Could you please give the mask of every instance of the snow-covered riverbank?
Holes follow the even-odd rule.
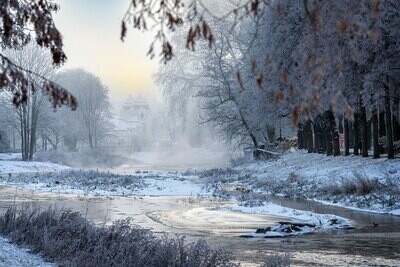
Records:
[[[46,262],[43,258],[38,255],[29,253],[28,249],[23,249],[11,243],[6,239],[0,236],[0,267],[26,267],[30,266],[31,267],[54,267],[58,265],[52,263]]]
[[[227,170],[217,169],[199,172],[191,172],[190,175],[198,175],[212,187],[218,189],[229,184],[241,188],[246,188],[258,193],[283,196],[289,198],[309,199],[322,202],[326,204],[334,205],[366,211],[393,214],[398,215],[400,207],[400,159],[389,160],[384,158],[377,159],[348,156],[329,157],[319,154],[309,154],[305,151],[294,151],[289,151],[278,158],[267,161],[259,161],[246,163]]]

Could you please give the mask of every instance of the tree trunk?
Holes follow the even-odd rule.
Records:
[[[332,135],[332,133],[330,130],[326,130],[325,138],[326,140],[326,154],[327,156],[331,156],[333,153]]]
[[[304,125],[300,123],[298,125],[298,130],[297,134],[298,138],[298,149],[303,149],[305,148],[304,135]]]
[[[314,148],[313,152],[316,153],[318,153],[321,145],[320,143],[319,136],[318,137],[319,133],[317,132],[317,128],[318,127],[314,126]]]
[[[383,111],[381,112],[379,112],[379,137],[383,137],[386,136],[386,131],[385,116],[385,112]]]
[[[273,143],[274,143],[276,139],[275,132],[275,127],[268,127],[267,130],[267,134],[268,138],[272,144]],[[304,132],[302,136],[303,138],[303,144],[305,143],[304,140]],[[304,130],[304,127],[302,127],[302,130]],[[303,149],[305,147],[304,145]]]
[[[33,155],[35,151],[36,141],[36,128],[32,127],[30,135],[31,135],[30,139],[31,138],[29,150],[29,159],[30,161],[33,160]]]
[[[259,146],[258,148],[258,143],[256,138],[250,131],[249,134],[253,143],[254,147],[254,150],[253,155],[255,159],[260,159],[261,152],[258,150]]]
[[[399,112],[400,99],[398,98],[394,98],[393,101],[393,111],[394,113],[392,117],[393,119],[393,140],[395,141],[399,141],[400,139],[400,133]]]
[[[362,157],[368,157],[368,141],[367,130],[368,132],[367,125],[367,120],[365,107],[364,104],[361,108],[360,120],[361,124],[362,145],[361,150],[362,148]]]
[[[345,149],[344,154],[345,156],[349,156],[350,154],[349,147],[350,143],[349,128],[349,122],[347,118],[345,118],[344,121],[344,141]]]
[[[380,157],[379,144],[379,131],[378,118],[378,114],[376,109],[375,108],[372,114],[372,122],[373,146],[373,158],[378,158]]]
[[[93,149],[94,149],[93,139],[91,134],[89,133],[88,137],[89,141],[90,148]]]
[[[360,114],[356,113],[354,115],[354,121],[353,125],[354,133],[354,139],[353,154],[355,155],[359,155],[359,115]]]
[[[330,110],[325,112],[324,111],[323,117],[326,126],[325,129],[326,152],[327,156],[333,155],[333,135],[335,130],[335,119],[332,111]]]
[[[340,150],[339,137],[339,133],[336,129],[333,134],[333,155],[335,156],[339,156],[340,154]]]
[[[386,124],[387,150],[388,158],[393,160],[394,156],[393,142],[392,127],[392,119],[391,112],[390,108],[391,108],[390,102],[389,91],[389,87],[387,84],[385,87],[385,120]]]
[[[305,128],[307,139],[307,145],[308,153],[312,153],[313,151],[313,137],[312,124],[311,120],[308,120],[306,123],[306,128]]]
[[[332,131],[332,135],[333,153],[334,156],[339,156],[340,154],[340,153],[339,134],[336,123],[335,117],[333,112],[331,111],[329,111],[330,115],[330,123]]]

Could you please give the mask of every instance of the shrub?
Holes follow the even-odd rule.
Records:
[[[291,255],[290,253],[285,253],[283,254],[274,254],[267,256],[265,262],[262,266],[263,267],[290,267],[291,261],[290,259]]]
[[[97,227],[85,219],[80,213],[69,210],[63,210],[51,208],[44,211],[25,209],[18,210],[12,206],[0,218],[0,233],[7,236],[10,240],[20,245],[29,247],[35,253],[40,253],[47,259],[58,263],[63,266],[167,266],[235,266],[231,261],[231,255],[223,250],[212,250],[203,239],[193,243],[186,243],[183,235],[175,238],[157,237],[150,231],[132,224],[130,219],[118,220],[110,226]]]
[[[292,183],[300,181],[299,180],[299,175],[294,172],[290,172],[288,176],[288,182]]]

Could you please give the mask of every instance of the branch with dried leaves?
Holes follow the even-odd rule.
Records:
[[[48,94],[54,108],[64,105],[70,106],[74,110],[77,106],[77,99],[65,89],[56,83],[51,81],[40,75],[19,66],[10,61],[8,58],[1,54],[0,55],[0,64],[2,71],[0,74],[0,90],[9,90],[13,95],[13,104],[18,106],[27,102],[29,92],[33,93],[39,88]],[[35,81],[28,76],[30,75],[36,77]],[[36,82],[39,81],[39,84]]]
[[[196,43],[200,40],[205,40],[211,48],[215,40],[213,32],[208,22],[207,17],[219,20],[223,20],[230,16],[234,16],[236,22],[245,16],[252,14],[257,17],[264,6],[270,5],[270,0],[247,0],[242,4],[233,8],[225,14],[218,16],[208,9],[201,0],[191,0],[187,6],[185,6],[185,1],[181,0],[132,0],[122,20],[121,31],[121,39],[123,42],[127,34],[127,24],[132,24],[133,28],[139,30],[146,31],[150,28],[156,32],[154,39],[150,46],[148,53],[151,59],[155,57],[155,44],[160,42],[160,53],[161,61],[165,63],[172,59],[174,55],[173,46],[168,36],[168,32],[173,32],[179,27],[183,25],[189,25],[186,40],[186,46],[188,49],[195,50]]]
[[[63,64],[67,58],[63,50],[63,43],[61,34],[56,27],[51,14],[59,10],[59,6],[51,1],[41,0],[21,1],[23,0],[8,0],[1,3],[0,8],[0,17],[2,21],[0,28],[0,44],[2,48],[11,49],[20,49],[28,44],[34,39],[37,45],[47,49],[51,52],[54,66],[59,66]],[[67,105],[74,109],[77,107],[77,100],[65,89],[44,77],[24,69],[13,63],[5,55],[0,55],[0,90],[11,90],[14,95],[13,102],[16,106],[27,103],[28,95],[27,93],[30,89],[33,93],[38,86],[43,90],[48,93],[54,107],[63,105]],[[28,73],[40,79],[40,84],[30,80]]]

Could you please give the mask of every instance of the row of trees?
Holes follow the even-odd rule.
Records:
[[[13,140],[8,142],[8,146],[20,145],[23,160],[32,160],[38,146],[45,150],[51,148],[56,151],[62,142],[71,151],[77,150],[78,141],[86,142],[93,149],[97,147],[100,139],[104,138],[110,124],[111,117],[108,88],[94,75],[81,69],[74,69],[55,72],[50,54],[34,44],[29,44],[22,49],[4,51],[11,61],[32,73],[29,78],[31,82],[36,82],[37,90],[28,89],[27,94],[28,98],[24,104],[16,106],[12,104],[13,92],[20,90],[18,83],[11,85],[17,87],[4,92],[1,96],[0,113],[0,123],[2,131],[2,140]],[[49,99],[49,95],[41,89],[38,75],[57,82],[57,84],[69,89],[80,101],[80,105],[75,112],[65,107],[55,110]]]
[[[373,145],[375,158],[380,155],[379,138],[385,136],[388,158],[394,158],[393,142],[398,139],[400,86],[400,36],[398,29],[400,22],[400,2],[392,0],[381,1],[320,1],[300,3],[296,1],[278,0],[259,10],[256,18],[247,16],[238,21],[234,13],[221,20],[216,14],[227,6],[223,3],[216,4],[212,11],[208,10],[205,14],[215,14],[206,18],[215,38],[212,48],[208,49],[208,42],[197,44],[199,49],[194,53],[187,51],[176,41],[183,39],[188,29],[184,26],[170,38],[177,43],[175,57],[155,75],[166,95],[183,98],[198,97],[197,101],[202,110],[200,115],[201,121],[211,123],[225,139],[237,145],[250,144],[255,148],[272,141],[274,129],[283,118],[292,118],[292,125],[299,125],[299,147],[308,147],[309,151],[320,150],[336,155],[340,153],[338,144],[339,130],[343,130],[346,144],[344,154],[349,155],[351,146],[356,156],[362,148],[361,154],[367,157],[370,139]]]

